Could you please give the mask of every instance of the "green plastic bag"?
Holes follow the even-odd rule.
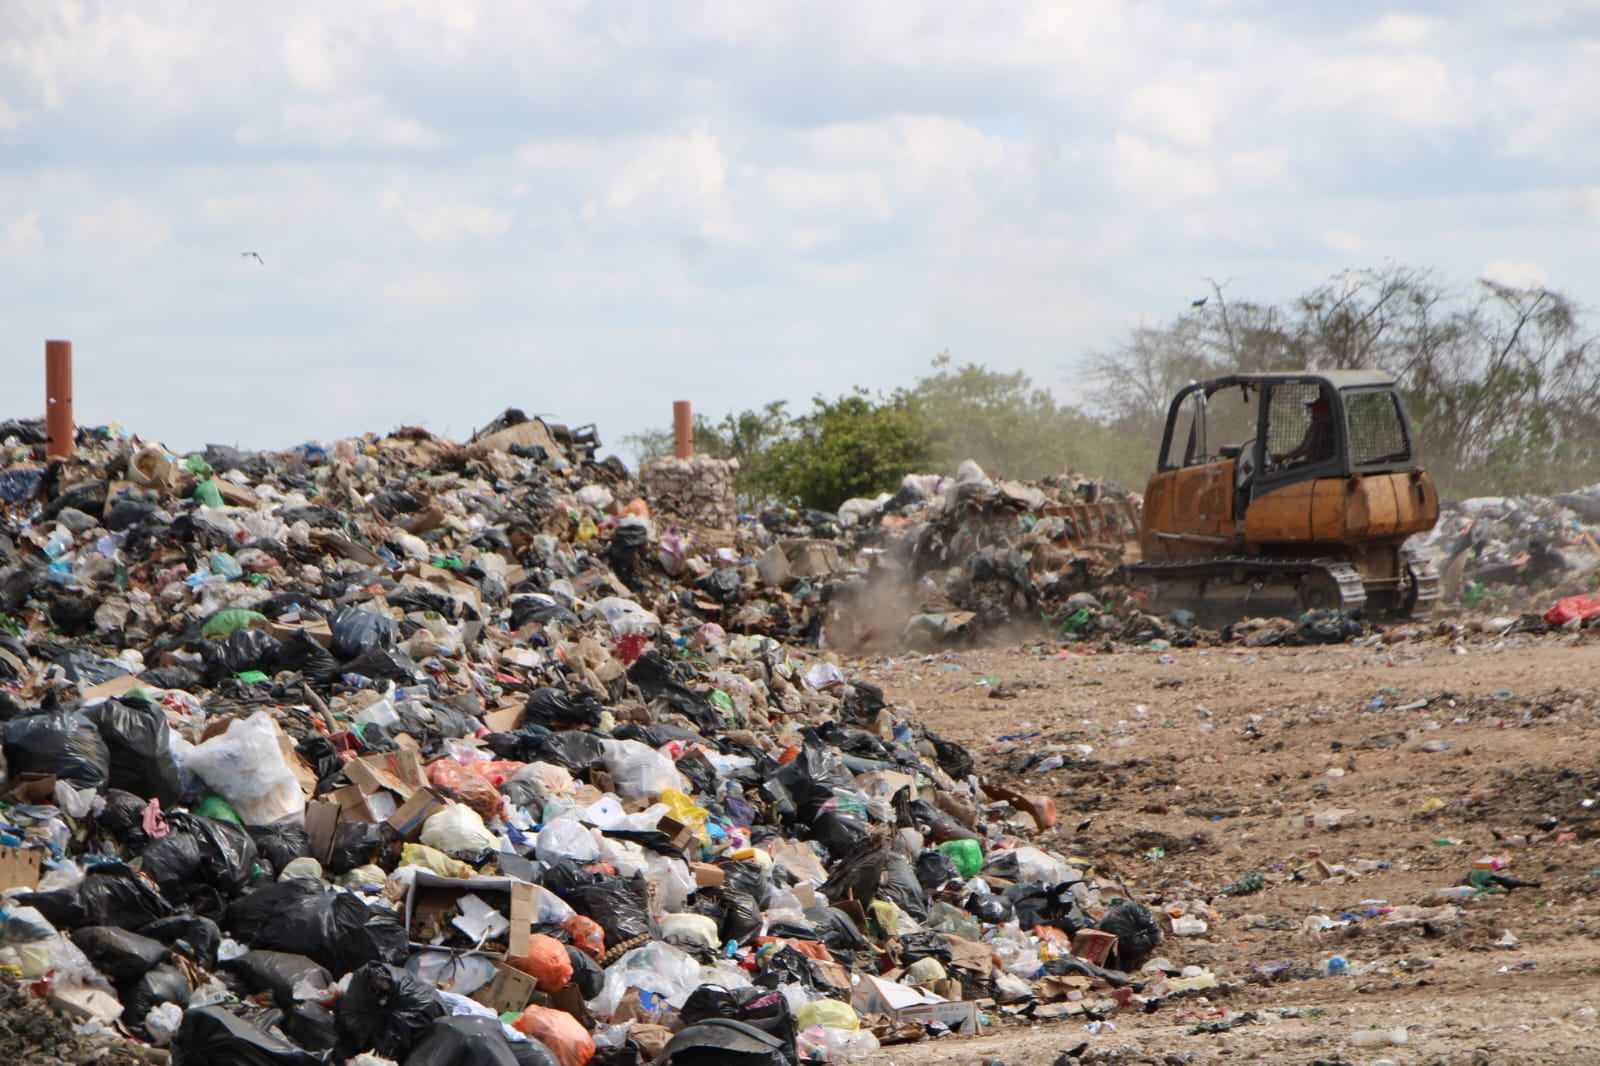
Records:
[[[964,879],[969,879],[975,876],[981,871],[984,859],[981,846],[974,840],[951,840],[938,845],[938,849],[950,858]]]
[[[211,794],[193,809],[195,814],[243,827],[242,820],[234,808],[225,799],[217,795]]]
[[[197,484],[192,497],[201,504],[212,507],[221,507],[223,502],[220,491],[214,481],[209,478]]]
[[[202,630],[202,638],[222,638],[246,629],[256,622],[266,623],[270,620],[258,612],[242,609],[228,609],[220,612],[207,622]]]

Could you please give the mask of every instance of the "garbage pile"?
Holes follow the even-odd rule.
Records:
[[[1591,590],[1600,558],[1600,492],[1600,486],[1547,498],[1527,495],[1511,497],[1480,497],[1443,502],[1439,524],[1423,541],[1437,555],[1441,576],[1442,602],[1485,612],[1519,612],[1530,599],[1549,599],[1548,592],[1560,594]]]
[[[823,597],[809,582],[835,566],[804,515],[735,534],[660,526],[621,463],[595,460],[597,437],[509,414],[462,446],[415,428],[267,455],[217,447],[186,457],[113,433],[83,433],[70,461],[41,463],[42,426],[0,425],[0,722],[0,985],[46,1003],[72,1021],[75,1037],[121,1054],[165,1047],[173,1064],[528,1063],[850,1062],[883,1044],[972,1031],[998,1014],[1107,1009],[1143,985],[1163,929],[1121,884],[1038,842],[1055,820],[1050,800],[984,787],[969,753],[909,719],[827,659],[778,642],[819,628]]]

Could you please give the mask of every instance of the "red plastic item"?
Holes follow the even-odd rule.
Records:
[[[1587,594],[1580,594],[1562,599],[1549,609],[1544,616],[1546,622],[1554,626],[1563,626],[1575,620],[1587,620],[1600,614],[1600,597]]]

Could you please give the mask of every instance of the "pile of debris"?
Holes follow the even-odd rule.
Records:
[[[0,976],[73,1019],[72,1040],[179,1063],[517,1063],[763,1062],[849,1061],[884,1043],[976,1030],[984,1020],[1054,1002],[1056,1013],[1104,1011],[1164,973],[1139,974],[1163,936],[1156,918],[1086,862],[1040,845],[1056,816],[1049,799],[984,786],[970,757],[798,642],[818,635],[846,570],[825,515],[770,515],[732,530],[657,525],[658,507],[616,460],[596,461],[597,437],[509,413],[463,446],[414,428],[266,455],[219,447],[186,456],[111,433],[81,433],[74,459],[42,463],[42,426],[0,425],[0,721]],[[949,511],[909,559],[946,558],[966,520]],[[996,541],[978,584],[1024,580]]]

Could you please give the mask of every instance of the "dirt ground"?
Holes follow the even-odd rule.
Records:
[[[874,1060],[928,1066],[967,1066],[994,1058],[1015,1066],[1046,1064],[1087,1042],[1078,1061],[1145,1063],[1600,1063],[1600,639],[1565,636],[1494,638],[1477,636],[1286,649],[1014,648],[861,661],[851,667],[937,731],[970,747],[986,775],[1021,792],[1049,792],[1060,820],[1041,840],[1122,879],[1133,897],[1159,911],[1198,900],[1217,912],[1203,936],[1168,937],[1158,951],[1175,967],[1202,966],[1217,976],[1218,986],[1120,1010],[1095,990],[1085,1001],[1097,1014],[1038,1021],[991,1010],[992,1025],[981,1037],[885,1048]],[[1487,855],[1507,860],[1501,875],[1538,884],[1460,901],[1460,916],[1387,926],[1378,906],[1440,905],[1434,890],[1462,883]],[[1252,871],[1263,873],[1266,888],[1252,895],[1222,896],[1221,889]],[[1376,1047],[1361,1041],[1403,1027],[1406,1043]],[[1307,826],[1308,815],[1344,810],[1333,828]],[[1303,927],[1316,914],[1349,923],[1317,933]],[[1338,954],[1349,972],[1327,976],[1326,962]],[[1055,769],[1020,769],[1028,762],[1055,757]]]

